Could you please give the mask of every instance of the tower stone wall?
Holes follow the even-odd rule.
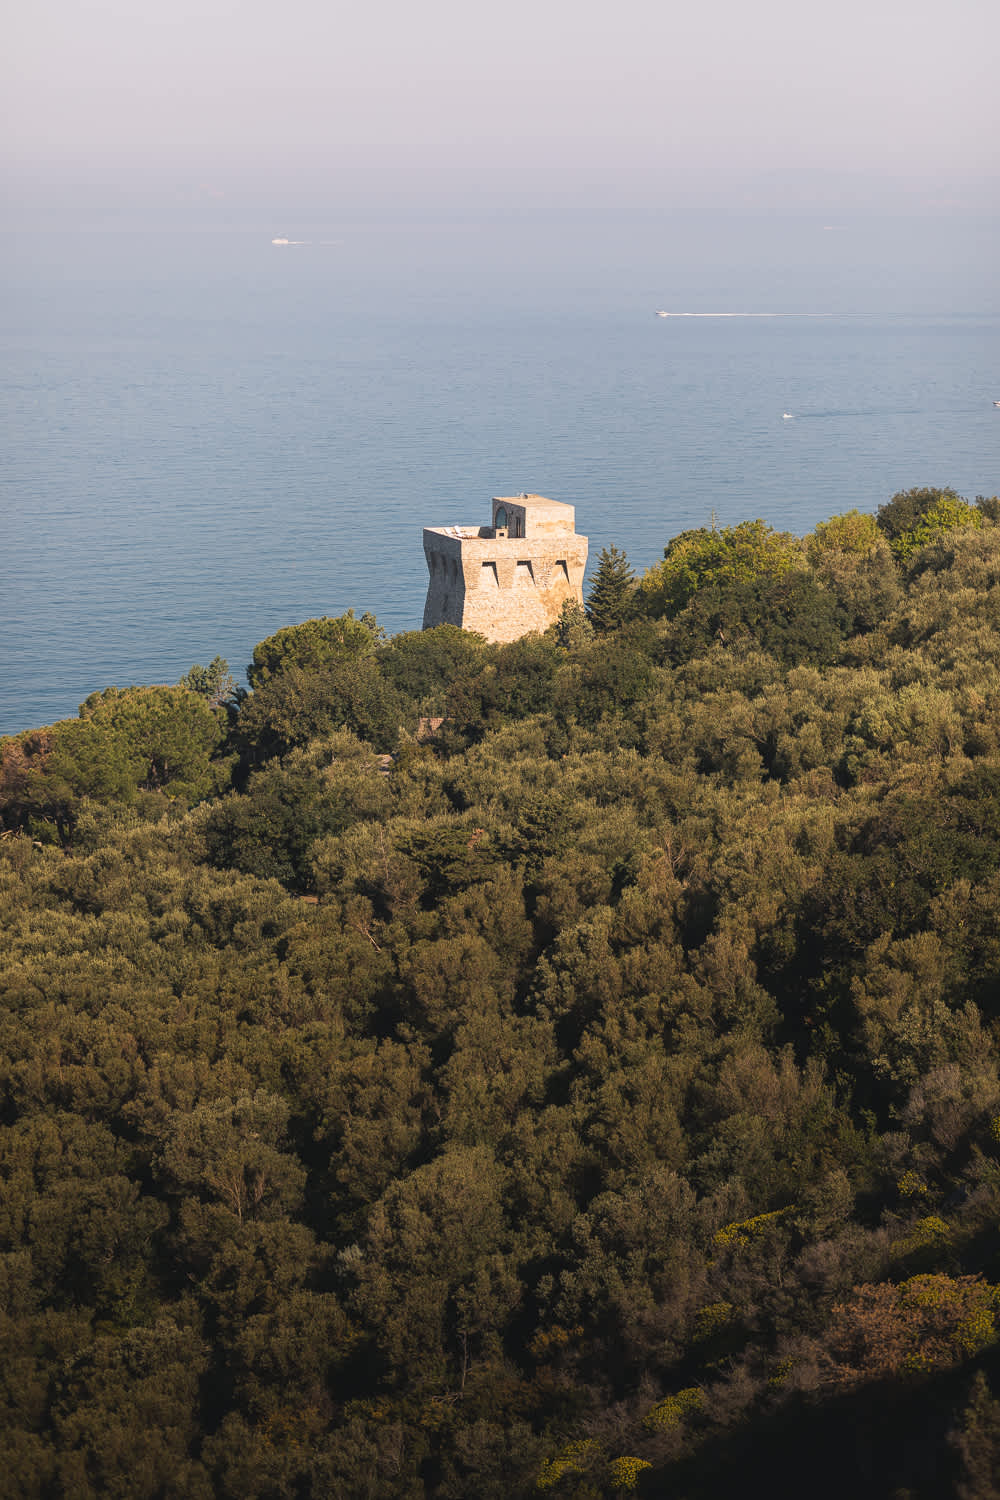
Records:
[[[566,599],[581,603],[589,540],[575,531],[575,507],[536,495],[492,498],[492,525],[479,527],[461,525],[425,528],[422,539],[430,578],[422,628],[451,624],[480,633],[493,642],[510,642],[532,631],[543,631],[556,620]]]

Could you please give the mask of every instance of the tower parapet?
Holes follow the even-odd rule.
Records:
[[[492,525],[479,527],[461,525],[425,528],[422,539],[430,577],[422,628],[451,624],[481,633],[491,642],[510,642],[532,631],[543,631],[555,622],[565,601],[581,602],[589,539],[575,532],[575,507],[530,493],[492,499]]]

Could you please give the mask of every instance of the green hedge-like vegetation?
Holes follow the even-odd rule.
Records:
[[[587,615],[569,608],[549,633],[497,647],[450,627],[387,638],[371,617],[307,622],[258,645],[243,694],[218,659],[174,686],[105,690],[68,721],[0,741],[0,1308],[3,1489],[40,1500],[527,1500],[533,1496],[898,1495],[986,1500],[1000,1489],[1000,535],[996,503],[929,489],[897,495],[873,518],[848,511],[799,541],[757,522],[682,534],[639,581],[615,548],[602,558]]]

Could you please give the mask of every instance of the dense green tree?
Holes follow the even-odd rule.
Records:
[[[293,667],[308,672],[341,665],[345,660],[374,652],[379,639],[378,630],[373,621],[355,619],[352,610],[343,616],[313,619],[296,626],[284,627],[254,648],[253,659],[247,668],[247,679],[252,689],[260,688],[277,675]]]
[[[899,572],[889,546],[883,537],[878,537],[872,547],[863,552],[844,548],[826,548],[816,555],[814,575],[818,583],[832,595],[838,606],[848,635],[874,630],[888,619],[899,602],[900,590]]]
[[[877,522],[898,561],[908,566],[924,547],[951,532],[967,529],[978,529],[991,521],[983,505],[971,505],[951,489],[922,488],[901,492],[878,511]]]
[[[561,659],[558,644],[551,637],[532,634],[506,645],[494,649],[481,667],[464,672],[451,681],[447,698],[447,718],[467,738],[479,738],[488,729],[508,719],[517,719],[544,711],[551,706],[554,680]]]
[[[702,528],[681,533],[665,547],[663,561],[647,570],[638,584],[640,605],[650,615],[674,618],[700,588],[752,584],[762,580],[779,578],[801,564],[801,546],[790,534],[774,532],[762,519],[722,528]]]
[[[914,488],[894,494],[876,513],[876,525],[891,543],[898,542],[906,533],[911,532],[917,527],[927,513],[943,501],[955,501],[961,499],[951,487],[940,488],[928,486]]]
[[[474,670],[484,654],[485,641],[474,632],[463,630],[456,626],[444,625],[423,631],[405,632],[392,637],[380,654],[379,665],[385,679],[396,691],[418,705],[428,715],[438,716],[444,714],[449,683],[468,669]]]
[[[201,827],[210,858],[221,868],[234,868],[266,878],[271,877],[302,887],[311,887],[311,848],[323,835],[340,832],[356,821],[376,819],[389,811],[392,800],[385,768],[365,744],[344,731],[327,739],[314,741],[308,750],[293,750],[279,763],[272,763],[251,775],[244,795],[234,793],[207,807]]]
[[[581,658],[572,675],[563,675],[557,687],[555,701],[560,713],[568,717],[575,715],[583,724],[595,724],[608,715],[622,715],[634,722],[637,706],[654,691],[657,678],[656,669],[641,641],[626,638],[611,644],[600,638]]]
[[[460,1391],[470,1360],[498,1361],[501,1351],[500,1336],[519,1299],[519,1288],[504,1255],[507,1238],[502,1207],[503,1176],[487,1148],[454,1146],[390,1187],[372,1207],[360,1254],[353,1262],[354,1305],[374,1331],[391,1382],[435,1394]]]
[[[111,689],[90,696],[80,708],[81,719],[109,729],[116,736],[127,757],[137,789],[153,791],[171,788],[171,795],[185,795],[193,800],[217,788],[218,782],[209,761],[222,745],[225,718],[198,695],[183,687],[154,687]]]
[[[806,538],[806,552],[810,562],[816,567],[828,553],[847,553],[864,556],[876,546],[879,535],[878,524],[873,516],[853,509],[818,524],[811,535]]]
[[[335,664],[310,670],[293,664],[269,677],[242,702],[234,733],[246,768],[344,729],[372,743],[379,751],[394,749],[403,713],[399,698],[382,676],[373,651],[359,651],[352,655],[342,655]]]
[[[0,742],[0,815],[8,827],[22,827],[37,819],[38,832],[47,824],[64,844],[71,840],[80,813],[88,799],[100,803],[130,803],[142,792],[157,792],[188,803],[218,790],[228,782],[229,766],[218,758],[224,739],[223,716],[200,697],[181,687],[147,687],[122,690],[113,688],[91,695],[81,707],[79,720],[62,721],[45,731],[35,731]]]
[[[891,545],[895,554],[903,564],[907,564],[918,550],[938,538],[943,533],[964,528],[978,529],[984,525],[982,512],[959,497],[943,495],[935,504],[924,511],[914,527],[895,538]]]
[[[634,612],[634,574],[625,553],[613,545],[602,549],[586,600],[587,616],[596,631],[602,633],[619,628]]]
[[[124,740],[106,725],[84,720],[66,720],[45,730],[33,731],[0,742],[0,814],[7,829],[30,827],[33,833],[69,844],[81,811],[89,798],[100,803],[129,802],[137,790],[136,769]]]
[[[725,585],[706,585],[699,589],[672,623],[666,639],[669,658],[676,664],[703,655],[717,642],[728,649],[758,647],[789,667],[805,662],[829,662],[834,658],[845,633],[843,617],[833,594],[819,586],[807,573],[795,571],[781,576]]]
[[[212,1491],[205,1469],[190,1455],[199,1433],[198,1387],[207,1370],[207,1348],[196,1331],[163,1317],[151,1326],[132,1329],[120,1336],[101,1335],[62,1370],[53,1394],[51,1423],[56,1451],[56,1492],[76,1500],[113,1496],[125,1500],[129,1497],[207,1500]]]

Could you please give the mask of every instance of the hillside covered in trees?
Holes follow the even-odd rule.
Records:
[[[640,580],[614,547],[603,554],[585,611],[569,608],[548,634],[497,647],[451,627],[386,637],[372,617],[315,620],[280,631],[255,649],[244,692],[219,660],[170,687],[107,688],[68,721],[0,741],[0,1297],[3,1489],[34,1500],[522,1500],[650,1495],[695,1500],[743,1492],[989,1500],[1000,1486],[1000,503],[929,488],[896,495],[873,517],[847,511],[799,540],[758,522],[682,533]]]

